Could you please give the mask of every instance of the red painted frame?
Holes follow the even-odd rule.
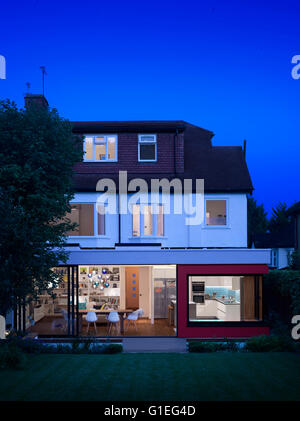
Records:
[[[270,333],[268,326],[262,326],[260,321],[257,326],[253,325],[249,326],[244,325],[245,322],[241,322],[241,326],[206,326],[200,327],[188,326],[187,303],[187,283],[188,275],[197,275],[201,274],[206,275],[260,275],[268,273],[268,266],[259,264],[245,265],[237,264],[231,265],[177,265],[177,333],[178,337],[195,338],[225,338],[241,338],[261,335]]]

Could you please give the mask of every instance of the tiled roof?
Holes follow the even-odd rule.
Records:
[[[211,139],[214,133],[183,121],[119,121],[117,122],[73,122],[74,133],[90,133],[119,132],[153,132],[166,131],[164,132],[184,131],[184,172],[179,174],[177,173],[169,173],[166,177],[166,173],[147,173],[142,176],[148,183],[152,178],[167,178],[170,180],[174,178],[184,179],[189,178],[195,180],[196,178],[204,180],[205,192],[252,192],[253,188],[242,147],[226,147],[212,146]],[[99,165],[89,165],[85,171],[80,171],[79,167],[74,175],[74,188],[78,191],[95,191],[96,182],[101,178],[113,178],[117,183],[118,177],[118,173],[105,173],[105,166]],[[128,172],[128,180],[136,177],[141,178],[141,173],[132,173]]]

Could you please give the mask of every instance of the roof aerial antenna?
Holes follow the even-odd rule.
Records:
[[[44,88],[45,76],[47,73],[46,74],[46,70],[45,66],[40,66],[41,72],[42,70],[42,74],[43,90],[43,97],[44,95]]]
[[[27,92],[28,95],[30,93],[30,89],[31,85],[30,82],[26,82]]]

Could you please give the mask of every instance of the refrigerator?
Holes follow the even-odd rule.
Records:
[[[155,278],[154,281],[154,318],[168,318],[168,305],[171,304],[171,300],[176,300],[176,279],[164,278]]]

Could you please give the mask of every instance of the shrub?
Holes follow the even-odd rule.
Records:
[[[72,341],[71,348],[71,353],[77,354],[82,353],[82,347],[81,343],[82,344],[80,340],[76,340],[76,339]]]
[[[216,352],[223,351],[235,352],[239,350],[239,349],[235,342],[231,341],[230,341],[226,339],[226,342],[222,343],[213,343],[197,341],[190,341],[189,344],[189,352],[206,353]]]
[[[284,336],[274,335],[266,336],[268,335],[263,335],[251,338],[247,341],[245,346],[245,350],[252,352],[279,352],[292,351],[295,349],[295,345],[293,343],[290,338]]]
[[[98,344],[91,340],[83,341],[79,339],[75,339],[70,343],[60,343],[53,345],[40,342],[33,339],[23,339],[15,337],[9,340],[4,340],[0,341],[0,350],[3,354],[7,347],[17,349],[26,354],[96,354],[113,354],[122,352],[123,348],[121,344],[108,344],[102,345]]]
[[[221,344],[209,343],[195,341],[191,341],[190,343],[189,341],[189,352],[198,353],[208,353],[215,352],[218,350],[220,350],[220,346],[216,346]]]
[[[86,340],[83,344],[83,351],[86,353],[90,353],[91,351],[91,347],[92,341],[90,340]]]
[[[21,369],[25,368],[26,358],[23,352],[18,347],[14,345],[12,346],[8,344],[9,345],[1,346],[0,351],[0,368],[5,369]]]
[[[120,344],[110,344],[108,345],[104,345],[102,348],[102,349],[101,353],[106,354],[112,354],[121,353],[123,350],[123,346]]]
[[[290,317],[295,314],[300,314],[300,270],[270,270],[268,274],[264,275],[264,285],[267,289],[269,306],[270,306],[269,311],[276,310],[276,304],[274,310],[272,307],[272,297],[277,293],[280,297],[284,297],[290,301]]]

